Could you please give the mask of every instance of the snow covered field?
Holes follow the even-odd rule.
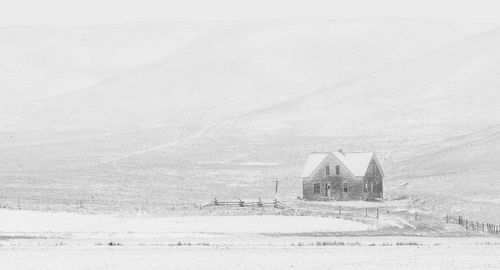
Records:
[[[435,246],[422,247],[404,246],[380,247],[305,247],[245,247],[241,248],[207,247],[61,247],[44,248],[36,247],[10,249],[6,250],[2,248],[0,252],[2,259],[2,268],[7,270],[14,269],[91,269],[95,270],[108,269],[134,270],[143,269],[247,269],[385,269],[424,269],[428,270],[437,269],[500,269],[500,246],[496,246]]]
[[[179,244],[144,239],[139,242],[121,242],[115,247],[102,242],[78,240],[74,243],[67,239],[13,240],[0,244],[0,256],[2,263],[2,269],[70,269],[74,270],[85,269],[115,269],[128,270],[151,269],[340,269],[357,269],[361,266],[366,269],[498,269],[500,265],[500,241],[493,239],[467,239],[453,238],[443,239],[415,238],[359,237],[347,238],[341,237],[331,238],[317,237],[263,237],[254,235],[242,237],[216,238],[203,242],[179,242]],[[318,245],[322,241],[328,241],[326,246]]]
[[[334,218],[299,216],[199,216],[179,217],[103,216],[68,213],[54,213],[27,211],[0,210],[0,253],[1,269],[115,269],[128,270],[151,269],[338,269],[358,269],[362,264],[364,269],[496,269],[500,266],[500,239],[484,237],[464,238],[387,237],[366,237],[346,236],[351,232],[371,229],[368,225]],[[344,232],[345,236],[323,236],[329,232]],[[318,233],[307,235],[308,231]],[[285,232],[289,235],[276,235]]]
[[[289,233],[336,232],[359,231],[369,230],[370,226],[362,223],[333,218],[328,218],[304,216],[200,216],[178,217],[144,217],[138,216],[130,217],[87,215],[72,213],[55,213],[28,211],[0,210],[0,234],[35,236],[50,234],[80,235],[85,234],[87,238],[96,235],[107,234],[113,236],[117,234],[126,234],[128,238],[137,235],[166,236],[174,234],[236,234]]]
[[[377,18],[371,19],[235,22],[144,22],[68,28],[43,26],[0,27],[0,227],[0,270],[21,269],[256,269],[500,269],[500,240],[444,222],[443,217],[462,215],[475,220],[500,224],[500,185],[496,184],[500,176],[500,75],[500,27],[496,24]],[[347,151],[376,151],[385,171],[384,202],[303,202],[300,175],[309,151],[331,151],[341,148]],[[236,200],[275,198],[294,209],[290,213],[277,209],[210,209],[200,207],[214,198]],[[475,237],[425,238],[414,235]]]

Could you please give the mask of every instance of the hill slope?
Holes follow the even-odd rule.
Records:
[[[474,26],[414,21],[355,21],[236,23],[182,23],[151,25],[121,25],[102,28],[66,29],[5,29],[0,32],[0,39],[7,40],[2,50],[7,59],[0,67],[4,89],[1,93],[11,105],[0,109],[0,129],[54,129],[119,131],[164,126],[175,128],[188,124],[198,129],[235,115],[262,108],[354,78],[362,74],[415,57],[483,30],[487,26]],[[36,44],[36,39],[48,41]]]
[[[307,152],[314,150],[331,150],[342,145],[348,150],[375,150],[386,168],[388,194],[399,194],[400,179],[411,181],[408,190],[414,194],[420,191],[433,192],[424,186],[414,185],[425,172],[435,173],[432,166],[445,166],[448,174],[461,168],[451,157],[463,152],[443,154],[429,163],[418,161],[420,146],[433,152],[445,145],[459,146],[449,135],[464,134],[499,123],[500,117],[496,112],[498,102],[500,39],[499,29],[479,34],[487,27],[411,21],[325,21],[321,22],[205,23],[112,26],[107,30],[93,28],[52,30],[50,36],[58,41],[45,46],[33,43],[30,27],[21,36],[16,29],[1,29],[0,34],[4,40],[17,40],[9,45],[13,55],[0,69],[16,75],[0,77],[5,86],[0,93],[9,98],[0,109],[0,175],[3,180],[0,193],[3,198],[33,200],[36,206],[50,200],[51,205],[71,205],[76,198],[94,202],[101,208],[115,208],[114,201],[119,201],[123,208],[132,209],[144,201],[165,208],[170,202],[204,200],[216,196],[273,196],[273,180],[282,179],[280,190],[283,196],[294,198],[301,193],[297,179]],[[464,198],[476,198],[480,191],[472,190]],[[68,44],[59,49],[53,44]],[[447,193],[458,190],[450,187]],[[21,57],[26,51],[31,56]]]
[[[285,134],[310,134],[331,136],[358,135],[433,135],[472,131],[500,123],[500,114],[496,108],[500,101],[500,79],[497,75],[500,71],[500,29],[496,29],[419,58],[365,75],[358,78],[255,113],[246,115],[236,121],[221,124],[214,133],[221,134],[241,134],[251,131],[251,135],[280,133]]]
[[[420,152],[410,159],[396,163],[395,178],[411,183],[408,188],[414,192],[425,193],[437,193],[444,196],[452,196],[473,199],[474,201],[493,202],[500,203],[497,195],[500,189],[497,183],[500,176],[500,126],[495,126],[481,131],[446,139],[442,142],[419,146]]]

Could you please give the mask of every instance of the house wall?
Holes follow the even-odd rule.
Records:
[[[363,177],[354,177],[341,162],[334,157],[330,157],[308,178],[303,178],[303,198],[307,200],[335,200],[339,201],[344,200],[368,200],[383,199],[383,179],[380,171],[374,159],[369,164],[366,175]],[[320,184],[320,193],[314,193],[314,184]],[[335,175],[335,166],[340,165],[340,175]],[[330,165],[330,176],[326,176],[326,166]],[[344,192],[344,184],[347,184],[347,192]],[[327,185],[330,185],[330,192],[328,193]],[[365,184],[368,189],[365,190]]]
[[[328,199],[340,201],[345,200],[360,200],[364,199],[362,185],[363,181],[351,178],[344,178],[336,176],[325,177],[312,179],[303,179],[303,198],[307,200],[328,200]],[[320,184],[320,193],[314,193],[314,184]],[[344,184],[348,185],[347,186],[347,193],[344,189]],[[327,188],[330,184],[330,193]]]
[[[366,174],[363,179],[363,184],[364,194],[364,199],[366,200],[383,199],[383,180],[382,175],[375,161],[376,160],[372,160],[369,165]]]
[[[302,179],[303,181],[303,198],[307,200],[326,200],[330,199],[337,200],[359,200],[363,199],[363,187],[362,189],[363,179],[356,179],[347,169],[343,164],[334,157],[329,157],[313,174],[311,177]],[[314,184],[320,184],[320,193],[314,193]],[[340,166],[340,175],[336,175],[335,166]],[[330,175],[326,176],[326,166],[330,166]],[[344,184],[347,184],[347,192],[344,192]],[[330,184],[330,193],[327,188]]]

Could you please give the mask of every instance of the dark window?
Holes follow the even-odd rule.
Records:
[[[326,176],[329,176],[330,174],[330,166],[326,166],[325,171]]]
[[[348,191],[348,187],[347,183],[344,183],[344,188],[343,188],[345,193],[349,192]]]
[[[376,167],[374,165],[370,165],[368,170],[368,174],[371,175],[375,175],[376,173]]]
[[[340,166],[338,165],[335,167],[336,175],[340,175]]]
[[[320,189],[321,189],[319,182],[318,184],[314,184],[314,192],[315,194],[320,193]]]

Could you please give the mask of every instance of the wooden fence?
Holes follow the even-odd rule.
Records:
[[[220,201],[216,199],[218,198],[214,198],[214,200],[209,203],[202,206],[202,208],[208,207],[219,206],[227,206],[248,207],[262,207],[271,206],[275,208],[282,209],[294,209],[282,203],[275,199],[272,201],[262,201],[259,197],[258,201],[249,201],[251,202],[241,200],[241,199],[233,201]]]
[[[463,216],[453,216],[447,215],[446,218],[446,223],[457,224],[462,225],[465,229],[470,230],[488,233],[493,234],[500,234],[500,225],[495,224],[476,221],[462,217]]]

